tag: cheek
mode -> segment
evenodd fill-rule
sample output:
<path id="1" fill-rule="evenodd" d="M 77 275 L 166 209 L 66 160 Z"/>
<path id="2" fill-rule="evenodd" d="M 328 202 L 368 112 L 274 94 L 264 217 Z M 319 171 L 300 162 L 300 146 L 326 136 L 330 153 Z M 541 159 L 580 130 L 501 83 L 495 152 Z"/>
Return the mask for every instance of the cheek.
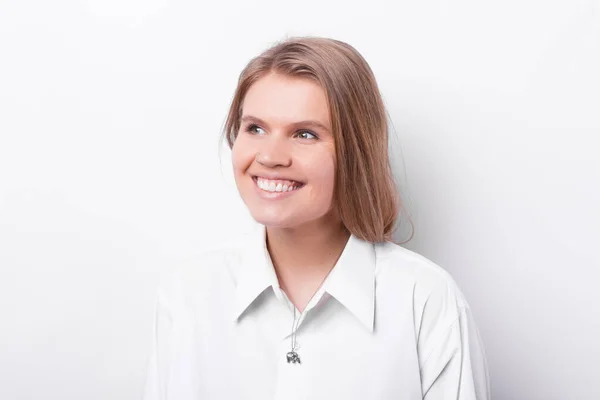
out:
<path id="1" fill-rule="evenodd" d="M 325 199 L 329 200 L 333 195 L 335 180 L 335 159 L 333 155 L 328 152 L 311 159 L 306 165 L 307 176 L 311 184 L 311 190 L 313 198 Z"/>
<path id="2" fill-rule="evenodd" d="M 237 176 L 244 173 L 252 163 L 254 158 L 253 155 L 252 150 L 244 141 L 243 137 L 241 136 L 236 139 L 232 148 L 232 164 L 235 175 Z"/>

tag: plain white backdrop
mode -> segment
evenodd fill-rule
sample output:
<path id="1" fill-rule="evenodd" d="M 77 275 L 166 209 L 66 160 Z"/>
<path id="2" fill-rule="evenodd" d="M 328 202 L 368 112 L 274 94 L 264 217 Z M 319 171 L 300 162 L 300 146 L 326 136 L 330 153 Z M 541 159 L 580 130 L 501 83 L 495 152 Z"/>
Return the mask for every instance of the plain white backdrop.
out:
<path id="1" fill-rule="evenodd" d="M 235 1 L 209 2 L 185 0 L 0 0 L 0 399 L 139 400 L 150 346 L 154 294 L 160 274 L 185 258 L 229 236 L 244 232 L 253 224 L 236 192 L 229 168 L 229 152 L 219 144 L 220 132 L 238 75 L 247 61 L 272 43 L 291 35 L 322 35 L 346 41 L 362 52 L 376 74 L 394 129 L 393 161 L 417 234 L 406 246 L 428 257 L 451 272 L 469 300 L 486 346 L 495 400 L 596 400 L 600 398 L 600 252 L 600 138 L 600 3 L 596 0 L 418 1 Z M 398 239 L 408 238 L 406 224 Z"/>

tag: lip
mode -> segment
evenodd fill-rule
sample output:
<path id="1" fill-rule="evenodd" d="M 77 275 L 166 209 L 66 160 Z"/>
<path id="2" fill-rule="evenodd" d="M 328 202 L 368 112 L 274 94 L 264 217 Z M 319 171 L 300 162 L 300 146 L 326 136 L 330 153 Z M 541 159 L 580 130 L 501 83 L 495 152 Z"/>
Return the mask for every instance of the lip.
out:
<path id="1" fill-rule="evenodd" d="M 260 188 L 257 183 L 257 176 L 253 176 L 252 179 L 254 187 L 258 195 L 262 198 L 268 200 L 275 200 L 284 199 L 288 197 L 293 195 L 304 187 L 304 183 L 301 183 L 300 187 L 294 190 L 285 192 L 268 192 Z M 261 175 L 260 178 L 267 178 Z M 285 179 L 283 178 L 277 178 L 280 179 Z M 290 178 L 286 180 L 291 180 Z"/>

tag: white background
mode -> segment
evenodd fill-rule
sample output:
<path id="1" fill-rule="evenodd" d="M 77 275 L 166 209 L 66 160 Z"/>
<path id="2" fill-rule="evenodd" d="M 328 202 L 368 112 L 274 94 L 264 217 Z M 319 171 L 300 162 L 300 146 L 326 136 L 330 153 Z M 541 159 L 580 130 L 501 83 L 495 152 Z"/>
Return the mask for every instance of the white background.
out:
<path id="1" fill-rule="evenodd" d="M 450 270 L 470 302 L 485 343 L 495 400 L 600 400 L 600 291 L 600 162 L 597 155 L 600 148 L 600 6 L 597 0 L 413 1 L 223 1 L 219 2 L 150 0 L 0 0 L 0 399 L 100 399 L 123 400 L 140 398 L 150 343 L 153 300 L 160 273 L 204 247 L 252 226 L 231 179 L 228 149 L 219 157 L 219 135 L 238 74 L 250 57 L 287 35 L 322 35 L 347 41 L 361 51 L 376 73 L 395 131 L 394 161 L 404 195 L 416 225 L 416 237 L 406 245 Z"/>

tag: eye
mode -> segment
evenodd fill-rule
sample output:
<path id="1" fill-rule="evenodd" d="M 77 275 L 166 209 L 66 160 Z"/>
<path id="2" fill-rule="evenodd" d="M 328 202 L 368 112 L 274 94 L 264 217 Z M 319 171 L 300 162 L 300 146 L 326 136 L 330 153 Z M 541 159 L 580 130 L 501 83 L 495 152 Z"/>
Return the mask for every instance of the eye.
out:
<path id="1" fill-rule="evenodd" d="M 255 124 L 251 124 L 247 126 L 246 131 L 247 132 L 253 134 L 260 134 L 264 133 L 264 130 L 257 125 Z"/>
<path id="2" fill-rule="evenodd" d="M 314 139 L 318 139 L 318 137 L 313 133 L 309 131 L 299 131 L 296 135 L 296 137 L 298 137 L 302 139 L 308 139 L 306 140 Z"/>

